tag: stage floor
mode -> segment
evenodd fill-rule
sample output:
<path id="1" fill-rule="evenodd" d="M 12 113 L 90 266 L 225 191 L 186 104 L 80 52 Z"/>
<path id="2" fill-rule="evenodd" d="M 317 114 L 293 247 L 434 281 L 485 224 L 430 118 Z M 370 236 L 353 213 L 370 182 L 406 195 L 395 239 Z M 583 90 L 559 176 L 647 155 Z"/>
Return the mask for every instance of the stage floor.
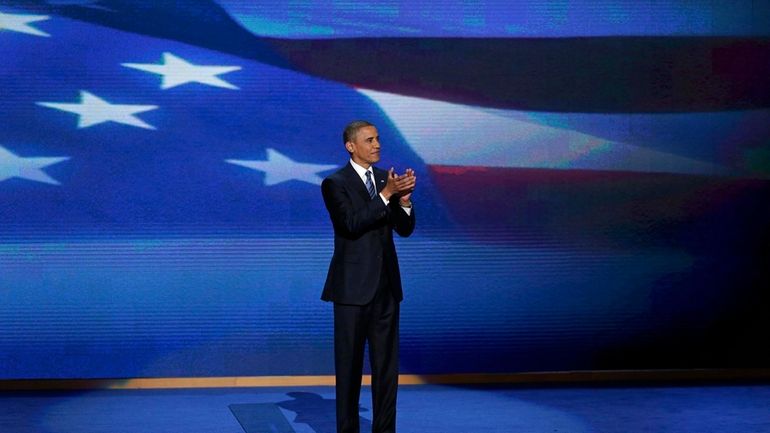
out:
<path id="1" fill-rule="evenodd" d="M 770 384 L 751 385 L 643 386 L 495 387 L 420 385 L 400 387 L 398 403 L 398 428 L 400 432 L 425 433 L 526 432 L 530 433 L 635 432 L 694 432 L 751 433 L 770 432 Z M 0 392 L 0 433 L 50 432 L 104 433 L 257 432 L 334 433 L 334 390 L 330 387 L 304 387 L 300 388 L 248 388 L 149 390 L 108 390 L 69 392 Z M 371 418 L 370 392 L 367 386 L 362 393 L 362 432 L 366 432 Z"/>

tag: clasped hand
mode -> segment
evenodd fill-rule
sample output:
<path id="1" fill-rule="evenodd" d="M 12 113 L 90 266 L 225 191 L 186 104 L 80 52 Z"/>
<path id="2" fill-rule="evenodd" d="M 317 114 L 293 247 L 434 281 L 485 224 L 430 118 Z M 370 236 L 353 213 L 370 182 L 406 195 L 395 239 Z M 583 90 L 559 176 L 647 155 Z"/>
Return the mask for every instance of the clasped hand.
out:
<path id="1" fill-rule="evenodd" d="M 390 168 L 386 185 L 381 192 L 386 199 L 390 200 L 393 195 L 398 196 L 401 203 L 409 203 L 411 195 L 415 187 L 416 181 L 416 177 L 412 169 L 407 169 L 404 174 L 398 175 L 395 173 L 394 168 Z"/>

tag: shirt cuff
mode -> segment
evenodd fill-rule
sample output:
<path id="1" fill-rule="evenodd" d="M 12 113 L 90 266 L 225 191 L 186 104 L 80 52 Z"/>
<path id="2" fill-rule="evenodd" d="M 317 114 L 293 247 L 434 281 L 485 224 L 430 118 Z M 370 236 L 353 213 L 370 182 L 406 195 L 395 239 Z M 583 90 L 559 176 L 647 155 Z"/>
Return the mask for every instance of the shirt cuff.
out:
<path id="1" fill-rule="evenodd" d="M 406 213 L 409 217 L 411 215 L 412 207 L 408 207 L 400 206 Z M 382 200 L 387 207 L 389 204 L 389 200 L 388 200 L 380 193 L 379 195 Z"/>

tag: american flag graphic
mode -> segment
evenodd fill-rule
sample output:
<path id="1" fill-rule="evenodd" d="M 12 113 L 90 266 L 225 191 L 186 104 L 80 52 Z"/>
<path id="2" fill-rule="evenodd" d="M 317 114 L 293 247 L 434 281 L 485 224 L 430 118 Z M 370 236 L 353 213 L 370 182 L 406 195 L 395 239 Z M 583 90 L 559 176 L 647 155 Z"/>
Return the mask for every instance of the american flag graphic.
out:
<path id="1" fill-rule="evenodd" d="M 710 333 L 719 322 L 743 331 L 747 312 L 767 311 L 767 300 L 755 292 L 767 283 L 769 201 L 770 33 L 766 13 L 729 14 L 713 2 L 570 2 L 484 2 L 471 8 L 464 2 L 388 2 L 333 6 L 225 1 L 54 1 L 0 2 L 0 328 L 0 378 L 293 374 L 332 373 L 330 308 L 318 300 L 331 250 L 331 226 L 320 196 L 321 179 L 347 162 L 340 131 L 349 120 L 365 119 L 377 125 L 384 144 L 382 166 L 417 170 L 419 219 L 415 237 L 398 243 L 406 287 L 402 332 L 404 371 L 417 373 L 490 372 L 548 369 L 671 367 L 676 358 L 731 367 L 768 356 L 741 345 L 733 359 L 712 354 L 693 335 L 707 335 L 716 346 L 729 344 L 727 336 Z M 640 341 L 645 353 L 636 353 L 623 342 Z M 747 11 L 752 1 L 730 6 Z"/>

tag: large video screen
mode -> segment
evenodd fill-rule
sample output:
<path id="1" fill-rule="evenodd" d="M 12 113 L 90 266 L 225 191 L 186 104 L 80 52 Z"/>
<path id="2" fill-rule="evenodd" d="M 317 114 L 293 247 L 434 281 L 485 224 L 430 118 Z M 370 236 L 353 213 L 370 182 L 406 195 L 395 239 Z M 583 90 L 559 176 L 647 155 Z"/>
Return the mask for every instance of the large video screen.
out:
<path id="1" fill-rule="evenodd" d="M 380 167 L 416 170 L 416 233 L 397 242 L 405 294 L 401 309 L 401 372 L 415 374 L 480 373 L 599 369 L 769 367 L 766 331 L 770 328 L 770 10 L 759 1 L 292 1 L 186 1 L 52 0 L 0 2 L 0 379 L 296 375 L 333 375 L 332 306 L 319 300 L 334 245 L 332 227 L 321 196 L 320 181 L 349 161 L 340 135 L 346 123 L 361 118 L 377 125 L 383 145 Z"/>

